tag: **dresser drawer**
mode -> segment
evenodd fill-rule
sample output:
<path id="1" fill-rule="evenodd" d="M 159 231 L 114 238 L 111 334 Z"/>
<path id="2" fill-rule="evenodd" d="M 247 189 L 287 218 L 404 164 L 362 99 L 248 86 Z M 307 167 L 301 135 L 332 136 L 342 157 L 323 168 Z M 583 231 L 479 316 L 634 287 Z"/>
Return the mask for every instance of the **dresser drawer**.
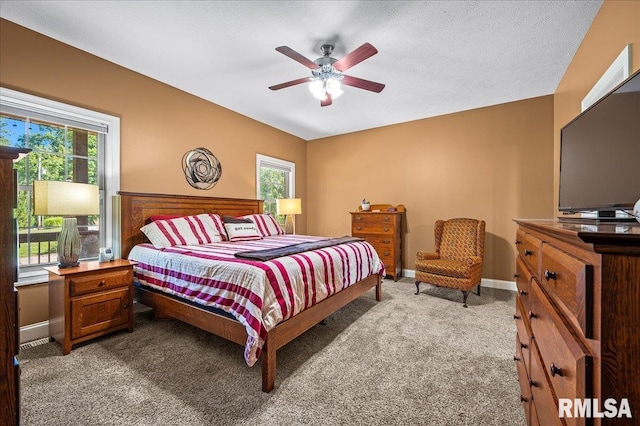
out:
<path id="1" fill-rule="evenodd" d="M 559 314 L 554 308 L 534 279 L 532 285 L 531 299 L 533 316 L 530 321 L 534 339 L 539 349 L 542 360 L 542 366 L 548 375 L 555 394 L 557 398 L 583 399 L 591 396 L 591 384 L 589 378 L 591 377 L 592 359 L 585 347 L 573 337 L 570 331 L 563 322 Z"/>
<path id="2" fill-rule="evenodd" d="M 579 327 L 587 338 L 591 338 L 593 333 L 592 305 L 593 301 L 593 267 L 546 242 L 542 247 L 542 261 L 540 281 L 542 285 L 557 304 L 561 305 L 569 319 Z"/>
<path id="3" fill-rule="evenodd" d="M 549 426 L 562 425 L 563 423 L 559 417 L 557 404 L 554 398 L 550 384 L 547 380 L 546 375 L 535 344 L 531 352 L 531 368 L 530 379 L 531 391 L 535 407 L 536 420 L 542 425 Z"/>
<path id="4" fill-rule="evenodd" d="M 540 253 L 542 245 L 542 241 L 539 239 L 529 234 L 525 234 L 522 244 L 518 244 L 518 250 L 520 254 L 524 260 L 526 264 L 531 270 L 535 276 L 539 276 L 540 272 Z"/>
<path id="5" fill-rule="evenodd" d="M 532 341 L 531 338 L 531 333 L 527 318 L 523 311 L 522 304 L 518 298 L 516 301 L 516 310 L 514 317 L 516 324 L 518 341 L 516 343 L 517 347 L 516 352 L 521 354 L 521 358 L 528 374 L 530 373 L 530 354 Z"/>
<path id="6" fill-rule="evenodd" d="M 132 308 L 130 305 L 130 291 L 128 287 L 120 289 L 77 297 L 71 300 L 71 338 L 76 339 L 117 327 L 123 327 L 127 325 L 129 320 L 129 312 Z"/>
<path id="7" fill-rule="evenodd" d="M 352 236 L 361 236 L 365 234 L 379 234 L 392 236 L 396 233 L 393 224 L 389 224 L 375 223 L 366 222 L 364 223 L 354 223 L 352 227 Z"/>
<path id="8" fill-rule="evenodd" d="M 99 274 L 92 274 L 72 276 L 69 280 L 70 290 L 71 296 L 75 296 L 94 292 L 108 290 L 108 289 L 128 286 L 133 281 L 133 272 L 130 268 L 111 271 L 106 271 Z"/>
<path id="9" fill-rule="evenodd" d="M 528 268 L 524 264 L 524 260 L 520 257 L 516 257 L 516 284 L 519 297 L 523 305 L 525 313 L 529 311 L 531 307 L 530 302 L 530 288 L 532 276 Z"/>
<path id="10" fill-rule="evenodd" d="M 527 422 L 530 418 L 532 399 L 531 388 L 529 384 L 529 377 L 524 362 L 522 353 L 520 349 L 520 337 L 516 334 L 516 355 L 514 356 L 521 392 L 520 399 L 524 409 Z"/>
<path id="11" fill-rule="evenodd" d="M 357 235 L 363 238 L 375 247 L 377 251 L 388 250 L 393 250 L 400 246 L 400 240 L 393 235 L 389 236 L 374 234 L 364 234 L 362 235 Z"/>
<path id="12" fill-rule="evenodd" d="M 352 225 L 370 223 L 376 223 L 393 225 L 395 223 L 397 215 L 393 214 L 377 213 L 363 213 L 359 214 L 352 214 Z"/>

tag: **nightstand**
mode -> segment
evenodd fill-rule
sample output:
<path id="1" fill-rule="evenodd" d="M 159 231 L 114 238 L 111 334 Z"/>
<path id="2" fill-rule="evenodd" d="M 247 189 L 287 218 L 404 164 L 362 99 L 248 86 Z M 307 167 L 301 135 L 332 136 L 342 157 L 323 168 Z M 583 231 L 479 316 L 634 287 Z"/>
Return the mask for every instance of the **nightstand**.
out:
<path id="1" fill-rule="evenodd" d="M 118 330 L 126 329 L 131 333 L 134 327 L 133 318 L 133 266 L 137 263 L 122 259 L 118 259 L 110 262 L 81 262 L 79 266 L 67 268 L 49 267 L 43 268 L 49 272 L 49 334 L 62 345 L 64 355 L 69 354 L 73 345 Z"/>

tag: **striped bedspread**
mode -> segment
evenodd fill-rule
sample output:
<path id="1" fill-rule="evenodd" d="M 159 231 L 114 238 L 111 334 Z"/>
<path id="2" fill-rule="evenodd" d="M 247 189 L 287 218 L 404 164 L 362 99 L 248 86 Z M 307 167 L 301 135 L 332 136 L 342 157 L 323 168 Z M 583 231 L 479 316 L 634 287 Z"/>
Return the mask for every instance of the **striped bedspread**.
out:
<path id="1" fill-rule="evenodd" d="M 265 237 L 261 240 L 237 242 L 223 242 L 194 246 L 179 246 L 157 249 L 150 244 L 139 244 L 132 249 L 128 258 L 139 263 L 134 268 L 135 275 L 140 284 L 204 305 L 219 308 L 231 314 L 246 328 L 248 336 L 244 354 L 247 365 L 252 366 L 258 359 L 268 331 L 281 322 L 372 274 L 384 274 L 384 266 L 372 246 L 364 241 L 352 242 L 274 259 L 265 262 L 241 259 L 233 256 L 235 252 L 282 247 L 288 245 L 320 240 L 324 237 L 293 235 Z"/>

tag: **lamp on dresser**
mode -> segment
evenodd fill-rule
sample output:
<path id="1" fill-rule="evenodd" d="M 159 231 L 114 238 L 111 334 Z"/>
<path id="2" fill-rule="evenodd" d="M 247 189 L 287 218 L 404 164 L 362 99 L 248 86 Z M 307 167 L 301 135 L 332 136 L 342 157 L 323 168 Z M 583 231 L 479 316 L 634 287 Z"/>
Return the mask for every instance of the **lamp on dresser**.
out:
<path id="1" fill-rule="evenodd" d="M 277 214 L 282 215 L 286 215 L 285 230 L 285 234 L 295 234 L 295 226 L 294 215 L 298 215 L 302 213 L 301 202 L 301 198 L 291 198 L 287 199 L 277 199 Z"/>
<path id="2" fill-rule="evenodd" d="M 82 246 L 76 216 L 82 216 L 95 215 L 99 214 L 99 189 L 97 185 L 81 183 L 57 181 L 34 181 L 33 185 L 34 201 L 34 215 L 49 216 L 63 216 L 62 227 L 57 240 L 57 252 L 59 268 L 65 268 L 79 265 L 79 258 Z"/>

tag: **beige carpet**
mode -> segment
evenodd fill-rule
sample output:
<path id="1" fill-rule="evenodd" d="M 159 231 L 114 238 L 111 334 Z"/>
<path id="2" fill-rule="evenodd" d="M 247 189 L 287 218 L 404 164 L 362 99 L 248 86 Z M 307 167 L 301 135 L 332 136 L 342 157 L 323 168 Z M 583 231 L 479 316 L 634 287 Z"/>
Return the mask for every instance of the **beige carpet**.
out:
<path id="1" fill-rule="evenodd" d="M 513 319 L 515 293 L 484 288 L 481 297 L 470 294 L 467 309 L 461 307 L 461 292 L 422 285 L 421 295 L 414 295 L 414 280 L 406 278 L 397 283 L 386 279 L 383 285 L 383 302 L 376 302 L 372 290 L 279 351 L 276 387 L 269 395 L 261 392 L 261 370 L 259 364 L 251 369 L 244 364 L 242 347 L 173 320 L 154 322 L 148 310 L 140 309 L 136 314 L 136 328 L 133 333 L 119 332 L 79 346 L 65 357 L 56 342 L 22 350 L 19 356 L 21 366 L 22 425 L 295 425 L 525 425 L 513 357 L 515 333 Z"/>

